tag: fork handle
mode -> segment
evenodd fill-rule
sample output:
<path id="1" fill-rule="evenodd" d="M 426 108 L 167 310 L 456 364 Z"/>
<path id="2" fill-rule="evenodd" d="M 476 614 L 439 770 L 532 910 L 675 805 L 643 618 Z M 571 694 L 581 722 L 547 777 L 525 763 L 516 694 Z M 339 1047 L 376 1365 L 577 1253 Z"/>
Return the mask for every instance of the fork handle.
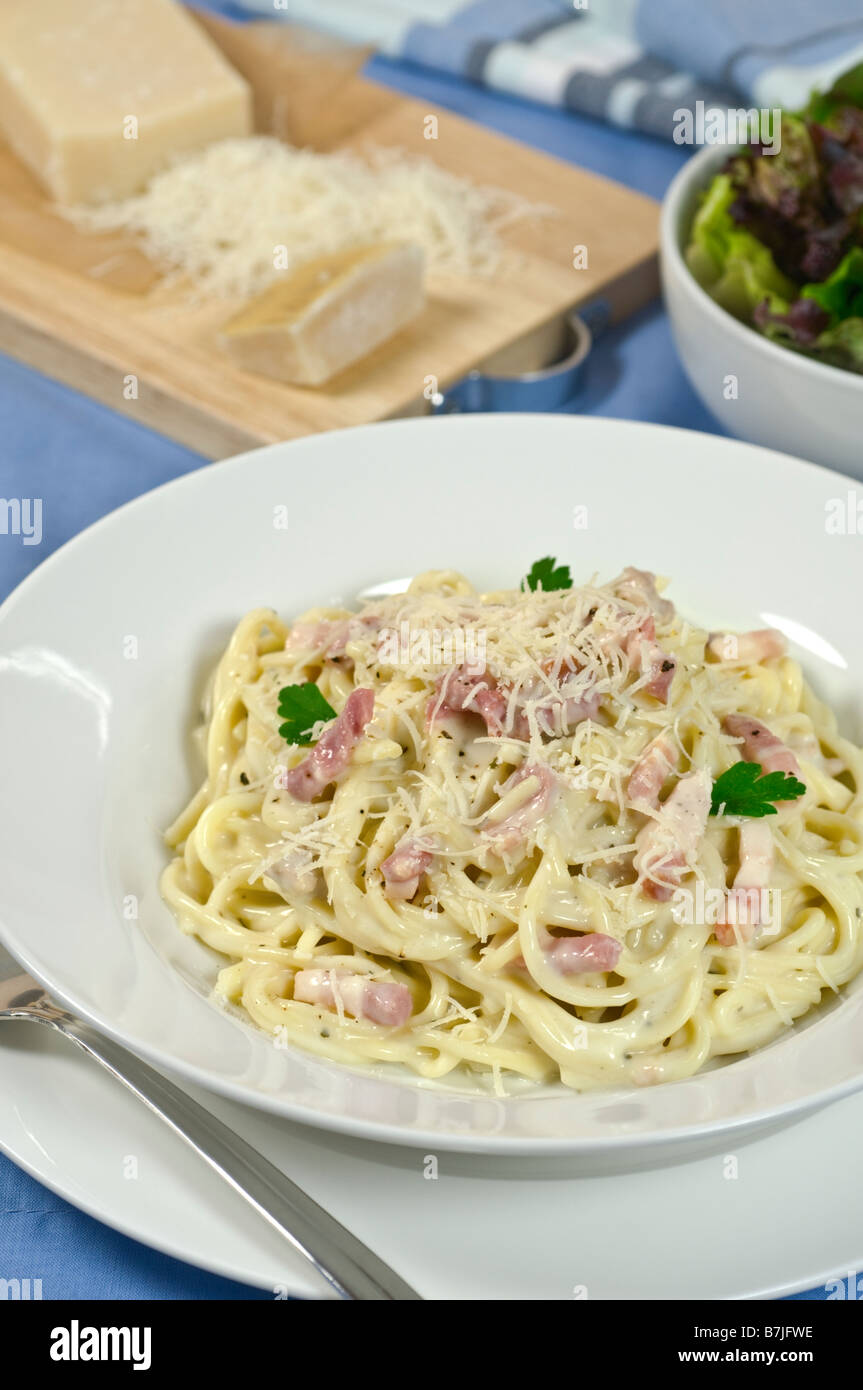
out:
<path id="1" fill-rule="evenodd" d="M 421 1301 L 421 1296 L 374 1253 L 264 1157 L 220 1121 L 136 1056 L 79 1020 L 65 1016 L 61 1031 L 118 1079 L 242 1197 L 261 1216 L 292 1244 L 314 1267 L 342 1299 L 370 1301 Z"/>

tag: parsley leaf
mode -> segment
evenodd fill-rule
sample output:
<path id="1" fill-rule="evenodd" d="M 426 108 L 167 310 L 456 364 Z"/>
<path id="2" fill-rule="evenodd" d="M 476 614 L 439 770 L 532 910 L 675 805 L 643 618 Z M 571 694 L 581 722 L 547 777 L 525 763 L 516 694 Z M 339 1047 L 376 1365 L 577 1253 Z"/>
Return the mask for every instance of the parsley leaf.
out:
<path id="1" fill-rule="evenodd" d="M 724 814 L 759 818 L 777 813 L 774 802 L 795 800 L 806 792 L 806 787 L 792 775 L 779 771 L 763 775 L 760 764 L 743 761 L 734 764 L 714 781 L 710 815 Z"/>
<path id="2" fill-rule="evenodd" d="M 535 592 L 540 587 L 545 592 L 559 590 L 572 589 L 571 571 L 568 565 L 557 566 L 556 558 L 550 557 L 544 557 L 533 564 L 530 571 L 522 583 L 522 589 L 528 589 Z"/>
<path id="3" fill-rule="evenodd" d="M 336 712 L 328 703 L 314 681 L 282 688 L 279 693 L 278 713 L 286 722 L 279 727 L 279 734 L 289 743 L 302 746 L 310 745 L 313 741 L 311 733 L 313 727 L 318 721 L 336 718 Z"/>

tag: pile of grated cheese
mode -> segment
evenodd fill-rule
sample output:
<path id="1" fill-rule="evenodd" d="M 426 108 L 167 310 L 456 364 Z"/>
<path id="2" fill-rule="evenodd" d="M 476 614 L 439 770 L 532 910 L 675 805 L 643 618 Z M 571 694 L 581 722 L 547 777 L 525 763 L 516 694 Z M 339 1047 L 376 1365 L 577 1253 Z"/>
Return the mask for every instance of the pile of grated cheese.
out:
<path id="1" fill-rule="evenodd" d="M 565 590 L 474 592 L 460 576 L 440 573 L 440 589 L 425 588 L 371 600 L 352 617 L 347 654 L 359 664 L 361 680 L 376 684 L 380 702 L 386 707 L 393 699 L 390 681 L 396 673 L 408 687 L 407 700 L 419 706 L 441 674 L 461 661 L 423 650 L 423 643 L 412 639 L 441 634 L 481 632 L 484 644 L 476 686 L 484 685 L 483 669 L 507 687 L 510 719 L 518 703 L 531 722 L 529 756 L 534 761 L 549 762 L 559 738 L 547 735 L 531 717 L 550 696 L 577 701 L 593 691 L 614 701 L 616 730 L 623 733 L 630 717 L 641 712 L 633 699 L 646 681 L 645 674 L 633 676 L 630 659 L 616 641 L 608 644 L 602 639 L 636 630 L 648 608 L 618 596 L 614 582 L 602 586 L 595 582 Z M 705 635 L 674 618 L 671 623 L 656 619 L 657 640 L 672 638 L 679 657 L 703 654 Z M 582 743 L 595 741 L 597 726 L 587 721 L 567 733 L 563 742 L 586 757 Z M 405 636 L 399 645 L 396 667 L 379 643 L 381 632 Z M 676 711 L 662 707 L 647 716 L 659 728 L 675 721 Z M 483 736 L 482 743 L 510 746 L 520 741 L 512 733 Z M 626 761 L 613 768 L 620 777 L 630 772 L 642 749 L 633 747 Z M 448 589 L 445 581 L 458 580 L 465 588 Z M 576 671 L 565 664 L 571 657 L 578 659 Z M 561 671 L 552 675 L 548 669 L 557 663 Z M 417 730 L 416 748 L 425 741 Z M 426 690 L 409 689 L 421 681 Z M 710 722 L 709 710 L 703 711 L 707 728 Z M 364 618 L 374 619 L 371 626 L 364 626 Z"/>
<path id="2" fill-rule="evenodd" d="M 371 599 L 351 618 L 345 650 L 356 685 L 374 688 L 376 719 L 398 721 L 398 732 L 387 730 L 417 762 L 387 791 L 385 775 L 372 796 L 388 800 L 387 811 L 370 810 L 370 821 L 399 805 L 405 817 L 400 836 L 445 844 L 447 858 L 454 862 L 477 855 L 477 844 L 453 841 L 453 828 L 475 829 L 485 821 L 489 807 L 473 801 L 490 764 L 541 764 L 551 769 L 568 789 L 581 792 L 623 818 L 629 809 L 625 784 L 652 737 L 664 732 L 683 753 L 683 723 L 709 734 L 715 729 L 722 668 L 704 664 L 706 633 L 681 619 L 655 617 L 656 638 L 673 651 L 687 679 L 676 703 L 645 708 L 632 699 L 644 684 L 618 640 L 639 627 L 650 604 L 619 596 L 616 581 L 558 590 L 506 590 L 479 594 L 454 572 L 435 572 L 436 588 L 425 587 L 433 574 L 421 575 L 424 585 L 408 592 Z M 484 634 L 482 669 L 475 672 L 477 690 L 485 684 L 485 671 L 508 688 L 510 718 L 517 701 L 527 716 L 531 731 L 528 739 L 509 733 L 479 733 L 451 760 L 444 758 L 432 765 L 433 742 L 426 721 L 438 677 L 458 663 L 458 658 L 438 660 L 411 639 L 472 630 Z M 355 844 L 355 826 L 344 820 L 344 834 L 327 809 L 320 819 L 282 834 L 292 851 L 306 853 L 310 869 L 336 869 Z M 548 695 L 576 701 L 591 691 L 605 696 L 605 724 L 588 718 L 559 734 L 545 734 L 534 717 Z M 337 626 L 342 618 L 314 611 L 295 626 L 311 630 L 298 645 L 297 659 L 313 666 L 325 657 L 330 625 Z M 625 824 L 603 845 L 577 854 L 581 866 L 615 860 L 634 849 L 634 829 Z M 380 635 L 405 631 L 395 662 L 380 647 Z M 487 938 L 488 917 L 478 910 L 475 934 L 481 941 Z M 697 867 L 698 846 L 686 851 L 688 869 Z M 506 904 L 495 899 L 493 913 L 507 919 Z M 489 891 L 483 883 L 476 891 L 489 909 Z"/>
<path id="3" fill-rule="evenodd" d="M 550 212 L 504 190 L 476 185 L 443 169 L 427 159 L 378 148 L 363 158 L 347 153 L 323 154 L 293 148 L 270 136 L 222 140 L 192 156 L 183 157 L 152 179 L 144 193 L 118 202 L 61 209 L 67 218 L 88 231 L 131 231 L 168 282 L 186 281 L 194 298 L 250 296 L 263 290 L 284 272 L 309 258 L 355 245 L 384 241 L 412 242 L 424 248 L 430 270 L 461 275 L 492 275 L 500 262 L 500 230 L 516 221 Z"/>

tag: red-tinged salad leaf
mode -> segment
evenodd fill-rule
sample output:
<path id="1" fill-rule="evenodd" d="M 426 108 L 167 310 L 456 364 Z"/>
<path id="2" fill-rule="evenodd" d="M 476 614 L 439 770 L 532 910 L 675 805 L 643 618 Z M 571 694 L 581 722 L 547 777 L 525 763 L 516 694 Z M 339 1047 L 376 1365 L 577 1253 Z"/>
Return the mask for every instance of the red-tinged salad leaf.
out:
<path id="1" fill-rule="evenodd" d="M 819 282 L 829 277 L 841 261 L 844 248 L 850 244 L 855 230 L 855 219 L 846 216 L 838 219 L 830 224 L 808 232 L 806 236 L 806 243 L 799 262 L 800 273 L 810 282 Z"/>
<path id="2" fill-rule="evenodd" d="M 801 349 L 812 347 L 830 324 L 830 315 L 811 299 L 799 298 L 792 303 L 785 312 L 771 310 L 770 302 L 766 299 L 755 308 L 753 323 L 770 339 Z"/>
<path id="3" fill-rule="evenodd" d="M 832 201 L 840 211 L 850 217 L 855 217 L 863 206 L 863 112 L 856 108 L 844 107 L 834 113 L 828 124 L 812 126 L 813 134 L 825 180 Z"/>
<path id="4" fill-rule="evenodd" d="M 750 150 L 732 157 L 726 168 L 736 195 L 730 209 L 731 219 L 770 251 L 780 272 L 795 284 L 802 284 L 813 273 L 802 269 L 813 236 L 821 235 L 827 225 L 821 211 L 824 193 L 822 176 L 812 133 L 805 123 L 785 112 L 780 123 L 781 145 L 777 152 L 770 154 L 765 146 L 753 146 Z M 826 266 L 831 271 L 841 256 L 845 242 L 841 242 Z"/>
<path id="5" fill-rule="evenodd" d="M 807 352 L 830 364 L 863 371 L 863 248 L 855 247 L 845 256 L 837 269 L 824 282 L 805 286 L 800 297 L 791 304 L 786 313 L 776 312 L 766 299 L 756 308 L 753 323 L 773 340 Z"/>

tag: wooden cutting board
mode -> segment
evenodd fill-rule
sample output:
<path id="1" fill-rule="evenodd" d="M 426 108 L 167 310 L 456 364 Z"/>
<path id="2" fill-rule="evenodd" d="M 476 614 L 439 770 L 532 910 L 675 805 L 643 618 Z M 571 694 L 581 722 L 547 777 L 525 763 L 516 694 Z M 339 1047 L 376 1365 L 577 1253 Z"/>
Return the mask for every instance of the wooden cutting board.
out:
<path id="1" fill-rule="evenodd" d="M 424 102 L 409 99 L 357 75 L 366 53 L 271 24 L 234 26 L 201 14 L 200 21 L 254 86 L 257 127 L 320 151 L 383 145 L 422 155 L 460 175 L 515 191 L 533 203 L 553 206 L 556 215 L 522 222 L 506 232 L 504 260 L 493 279 L 430 276 L 428 308 L 413 325 L 323 388 L 295 388 L 236 370 L 215 344 L 215 330 L 238 305 L 225 300 L 191 308 L 176 291 L 158 290 L 158 273 L 127 236 L 80 233 L 57 215 L 29 172 L 0 144 L 0 350 L 212 458 L 308 433 L 426 411 L 429 377 L 443 389 L 508 349 L 524 370 L 543 364 L 564 312 L 601 296 L 618 319 L 657 294 L 657 206 L 653 201 Z M 572 268 L 575 246 L 587 247 L 587 268 Z M 424 138 L 429 114 L 438 117 L 438 139 Z"/>

